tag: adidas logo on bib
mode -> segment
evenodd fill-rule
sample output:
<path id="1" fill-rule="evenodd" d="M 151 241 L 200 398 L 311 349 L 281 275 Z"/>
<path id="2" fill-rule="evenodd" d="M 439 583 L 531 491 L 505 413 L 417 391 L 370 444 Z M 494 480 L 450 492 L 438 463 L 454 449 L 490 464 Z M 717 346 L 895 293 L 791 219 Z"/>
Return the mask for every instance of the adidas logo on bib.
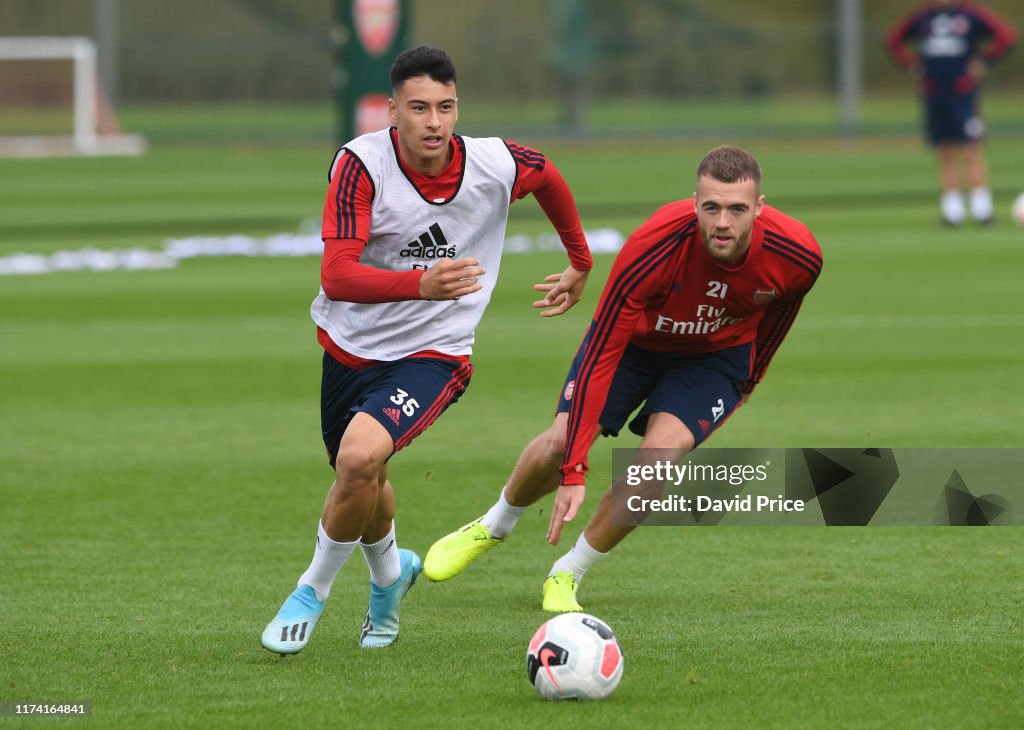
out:
<path id="1" fill-rule="evenodd" d="M 400 257 L 409 257 L 425 259 L 454 258 L 456 254 L 456 247 L 449 245 L 439 225 L 434 223 L 422 234 L 415 240 L 408 243 L 400 252 Z"/>

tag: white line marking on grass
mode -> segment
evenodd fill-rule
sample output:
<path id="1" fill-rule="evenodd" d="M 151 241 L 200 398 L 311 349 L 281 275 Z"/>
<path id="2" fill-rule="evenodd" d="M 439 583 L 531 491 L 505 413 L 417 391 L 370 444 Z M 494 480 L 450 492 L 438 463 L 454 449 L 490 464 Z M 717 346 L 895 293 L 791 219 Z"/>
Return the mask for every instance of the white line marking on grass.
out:
<path id="1" fill-rule="evenodd" d="M 317 234 L 281 234 L 261 239 L 238 235 L 215 237 L 200 236 L 167 240 L 162 251 L 139 248 L 108 250 L 89 248 L 78 250 L 63 250 L 50 254 L 16 253 L 0 258 L 0 275 L 34 275 L 66 271 L 135 271 L 174 268 L 179 260 L 202 257 L 242 256 L 247 257 L 294 257 L 322 255 L 323 243 Z M 504 252 L 510 254 L 563 249 L 560 239 L 553 235 L 530 236 L 518 234 L 506 239 Z M 612 228 L 585 232 L 592 253 L 614 253 L 620 249 L 624 241 L 622 234 Z"/>

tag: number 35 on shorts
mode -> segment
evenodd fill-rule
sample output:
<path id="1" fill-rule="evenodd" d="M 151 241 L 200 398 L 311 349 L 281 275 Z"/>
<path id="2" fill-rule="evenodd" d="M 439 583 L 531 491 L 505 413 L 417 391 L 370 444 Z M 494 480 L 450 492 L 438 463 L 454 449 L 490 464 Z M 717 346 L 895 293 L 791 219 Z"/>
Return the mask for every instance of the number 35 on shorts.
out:
<path id="1" fill-rule="evenodd" d="M 415 398 L 409 398 L 409 393 L 400 388 L 396 388 L 396 393 L 389 398 L 391 402 L 401 407 L 403 413 L 411 418 L 420 406 Z"/>

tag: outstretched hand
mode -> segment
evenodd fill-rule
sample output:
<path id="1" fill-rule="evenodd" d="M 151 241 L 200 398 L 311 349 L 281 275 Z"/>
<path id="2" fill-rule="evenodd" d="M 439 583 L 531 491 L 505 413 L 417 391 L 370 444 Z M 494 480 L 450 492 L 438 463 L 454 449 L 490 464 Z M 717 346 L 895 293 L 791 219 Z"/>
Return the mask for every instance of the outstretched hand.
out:
<path id="1" fill-rule="evenodd" d="M 484 268 L 480 266 L 478 259 L 468 258 L 442 259 L 425 271 L 419 282 L 419 291 L 422 299 L 435 301 L 442 300 L 450 300 L 479 291 L 483 287 L 478 282 L 478 278 L 486 273 Z"/>
<path id="2" fill-rule="evenodd" d="M 561 531 L 565 523 L 572 522 L 584 500 L 585 494 L 585 485 L 562 485 L 558 489 L 547 534 L 548 541 L 552 545 L 558 545 Z"/>
<path id="3" fill-rule="evenodd" d="M 570 266 L 561 273 L 546 276 L 543 284 L 535 284 L 533 288 L 538 291 L 546 292 L 544 299 L 534 302 L 532 307 L 545 310 L 540 312 L 540 316 L 545 317 L 557 316 L 566 312 L 579 301 L 589 275 L 589 271 L 579 271 Z"/>

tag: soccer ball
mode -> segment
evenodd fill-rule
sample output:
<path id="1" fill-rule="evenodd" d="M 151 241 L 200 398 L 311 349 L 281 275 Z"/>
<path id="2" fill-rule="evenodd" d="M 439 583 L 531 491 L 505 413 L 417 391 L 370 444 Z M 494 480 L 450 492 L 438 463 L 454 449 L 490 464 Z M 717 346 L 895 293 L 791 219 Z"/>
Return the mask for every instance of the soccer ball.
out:
<path id="1" fill-rule="evenodd" d="M 623 657 L 617 638 L 609 626 L 599 619 L 589 614 L 574 612 L 557 615 L 539 627 L 530 642 L 527 655 L 527 668 L 529 680 L 541 696 L 549 700 L 571 699 L 586 700 L 605 698 L 613 692 L 620 682 L 623 671 Z"/>
<path id="2" fill-rule="evenodd" d="M 1012 217 L 1014 221 L 1019 224 L 1024 225 L 1024 193 L 1020 193 L 1014 201 L 1012 205 Z"/>

